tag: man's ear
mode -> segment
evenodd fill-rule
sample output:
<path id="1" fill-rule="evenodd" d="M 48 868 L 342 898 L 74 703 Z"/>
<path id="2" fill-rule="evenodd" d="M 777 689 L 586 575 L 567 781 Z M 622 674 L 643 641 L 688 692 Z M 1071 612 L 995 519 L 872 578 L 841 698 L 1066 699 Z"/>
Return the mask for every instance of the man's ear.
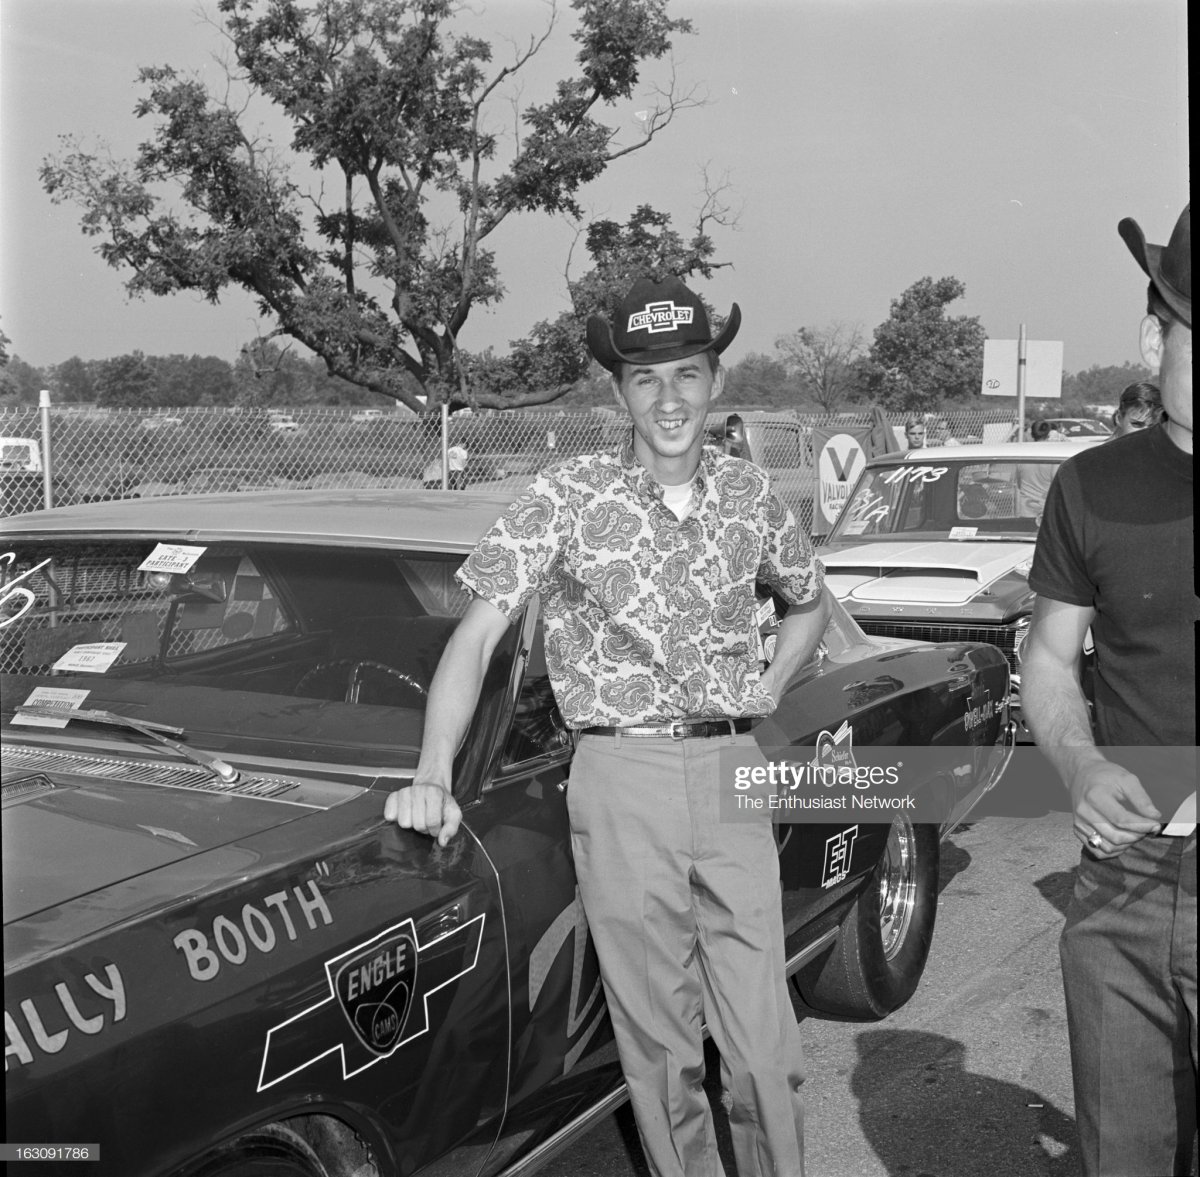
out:
<path id="1" fill-rule="evenodd" d="M 713 375 L 713 382 L 709 400 L 714 400 L 718 398 L 723 391 L 725 380 L 726 371 L 723 365 L 718 364 L 717 368 Z"/>
<path id="2" fill-rule="evenodd" d="M 1162 323 L 1155 315 L 1147 314 L 1141 322 L 1139 340 L 1142 359 L 1156 374 L 1161 366 L 1161 360 L 1164 342 L 1163 338 L 1164 330 Z"/>

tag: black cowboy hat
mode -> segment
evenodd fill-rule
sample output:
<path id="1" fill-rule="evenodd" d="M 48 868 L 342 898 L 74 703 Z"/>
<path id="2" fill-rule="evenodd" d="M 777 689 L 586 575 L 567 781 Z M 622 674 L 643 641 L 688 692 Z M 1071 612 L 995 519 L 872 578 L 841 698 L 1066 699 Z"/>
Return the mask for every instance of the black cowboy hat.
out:
<path id="1" fill-rule="evenodd" d="M 1131 217 L 1119 221 L 1118 231 L 1136 260 L 1171 311 L 1187 326 L 1191 327 L 1190 201 L 1179 217 L 1166 247 L 1147 243 L 1141 229 Z"/>
<path id="2" fill-rule="evenodd" d="M 614 311 L 612 325 L 599 315 L 590 317 L 587 324 L 588 345 L 595 359 L 609 371 L 615 371 L 620 363 L 654 364 L 678 360 L 710 349 L 719 354 L 733 341 L 740 325 L 741 313 L 735 302 L 723 328 L 716 338 L 712 337 L 704 304 L 678 278 L 670 277 L 660 282 L 644 277 L 638 279 Z"/>

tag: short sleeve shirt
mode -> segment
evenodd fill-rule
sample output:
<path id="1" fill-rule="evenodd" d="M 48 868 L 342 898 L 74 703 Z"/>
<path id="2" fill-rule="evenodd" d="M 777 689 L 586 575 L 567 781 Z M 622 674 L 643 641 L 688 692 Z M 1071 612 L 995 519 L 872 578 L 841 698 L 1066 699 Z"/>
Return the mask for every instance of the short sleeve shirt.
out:
<path id="1" fill-rule="evenodd" d="M 537 592 L 542 596 L 547 664 L 558 704 L 569 727 L 624 726 L 688 717 L 738 717 L 770 714 L 774 704 L 759 678 L 755 581 L 762 581 L 790 604 L 806 603 L 819 595 L 824 574 L 807 538 L 790 511 L 770 489 L 768 477 L 759 467 L 706 446 L 692 488 L 692 511 L 682 521 L 663 503 L 661 488 L 626 448 L 572 459 L 544 470 L 482 539 L 457 575 L 464 586 L 511 617 Z"/>
<path id="2" fill-rule="evenodd" d="M 1195 623 L 1200 616 L 1194 584 L 1193 457 L 1176 447 L 1160 425 L 1083 450 L 1061 466 L 1048 494 L 1029 580 L 1036 593 L 1057 601 L 1096 609 L 1092 629 L 1096 652 L 1096 723 L 1098 744 L 1113 746 L 1195 745 Z"/>

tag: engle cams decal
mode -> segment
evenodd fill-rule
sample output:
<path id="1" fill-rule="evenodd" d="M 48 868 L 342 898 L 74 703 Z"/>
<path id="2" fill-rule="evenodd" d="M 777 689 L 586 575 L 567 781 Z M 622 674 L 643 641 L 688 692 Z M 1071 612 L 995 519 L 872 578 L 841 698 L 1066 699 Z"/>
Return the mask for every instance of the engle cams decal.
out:
<path id="1" fill-rule="evenodd" d="M 348 1079 L 380 1061 L 431 1029 L 428 1001 L 432 995 L 474 969 L 478 960 L 485 918 L 484 913 L 449 932 L 422 943 L 418 938 L 411 917 L 324 963 L 329 995 L 267 1032 L 258 1086 L 260 1092 L 284 1080 L 331 1054 L 340 1056 L 343 1079 Z"/>
<path id="2" fill-rule="evenodd" d="M 399 1043 L 411 1004 L 416 980 L 418 952 L 411 919 L 395 932 L 383 935 L 349 956 L 338 966 L 334 979 L 337 998 L 350 1025 L 365 1048 L 379 1055 L 387 1055 Z"/>

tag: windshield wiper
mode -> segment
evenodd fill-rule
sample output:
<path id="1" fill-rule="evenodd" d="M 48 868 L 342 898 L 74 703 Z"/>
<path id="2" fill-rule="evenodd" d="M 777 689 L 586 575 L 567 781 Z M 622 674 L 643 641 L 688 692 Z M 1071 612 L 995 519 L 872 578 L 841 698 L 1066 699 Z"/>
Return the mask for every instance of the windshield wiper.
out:
<path id="1" fill-rule="evenodd" d="M 40 703 L 26 703 L 17 705 L 16 713 L 46 718 L 69 719 L 110 725 L 133 730 L 175 751 L 185 758 L 213 772 L 221 783 L 231 785 L 240 781 L 240 773 L 231 765 L 211 753 L 189 747 L 162 733 L 180 736 L 185 734 L 184 729 L 163 724 L 138 720 L 106 710 L 72 708 Z"/>

